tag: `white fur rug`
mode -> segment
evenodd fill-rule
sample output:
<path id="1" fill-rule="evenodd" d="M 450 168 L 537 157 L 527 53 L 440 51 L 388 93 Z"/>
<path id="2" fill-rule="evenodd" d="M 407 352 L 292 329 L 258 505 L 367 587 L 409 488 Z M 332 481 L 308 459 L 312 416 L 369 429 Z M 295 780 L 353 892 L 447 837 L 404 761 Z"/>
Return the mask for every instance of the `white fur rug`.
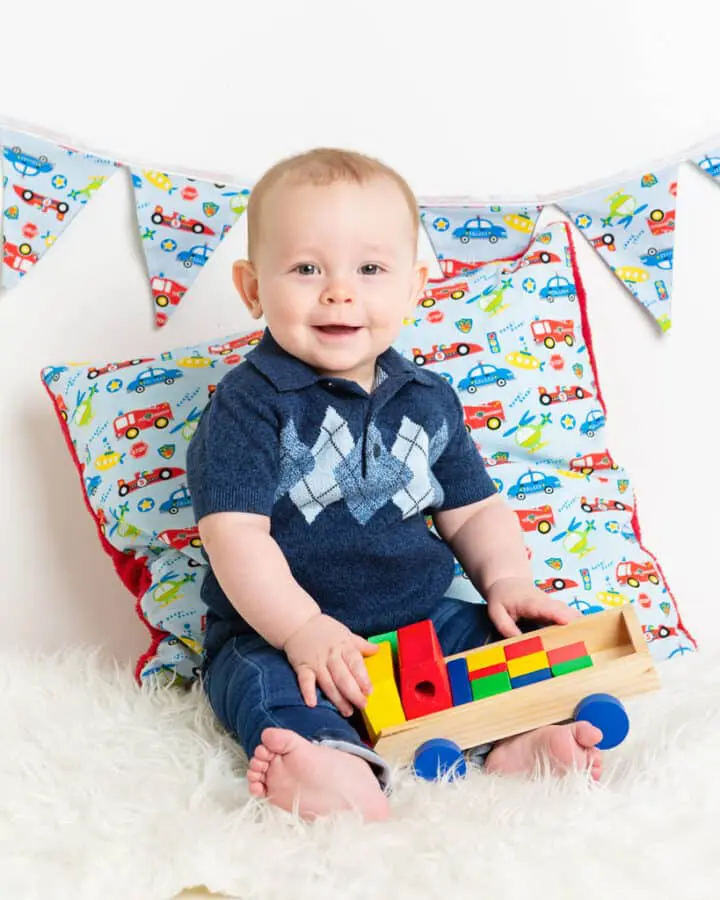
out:
<path id="1" fill-rule="evenodd" d="M 138 691 L 129 671 L 101 660 L 97 653 L 76 648 L 50 658 L 4 652 L 0 661 L 0 893 L 2 900 L 166 900 L 194 885 L 240 898 L 443 900 L 670 898 L 706 900 L 720 896 L 720 796 L 715 768 L 720 752 L 720 643 L 659 666 L 665 690 L 628 703 L 633 725 L 628 741 L 607 755 L 603 785 L 594 787 L 581 772 L 558 782 L 542 777 L 530 781 L 484 776 L 477 771 L 458 784 L 428 784 L 402 773 L 391 800 L 395 818 L 389 824 L 366 826 L 349 814 L 309 826 L 248 799 L 241 760 L 233 742 L 218 730 L 199 689 L 191 693 Z"/>

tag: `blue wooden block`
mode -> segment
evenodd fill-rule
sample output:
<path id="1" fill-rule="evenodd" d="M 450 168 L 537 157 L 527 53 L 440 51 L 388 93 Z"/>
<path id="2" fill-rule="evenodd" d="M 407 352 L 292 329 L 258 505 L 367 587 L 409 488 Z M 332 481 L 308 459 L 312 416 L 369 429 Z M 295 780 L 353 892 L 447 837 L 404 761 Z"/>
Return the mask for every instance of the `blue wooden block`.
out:
<path id="1" fill-rule="evenodd" d="M 447 662 L 447 669 L 451 690 L 454 705 L 457 706 L 474 701 L 469 676 L 467 659 L 463 657 Z"/>
<path id="2" fill-rule="evenodd" d="M 522 675 L 511 679 L 511 685 L 513 689 L 525 686 L 552 678 L 552 673 L 550 668 L 545 668 Z"/>
<path id="3" fill-rule="evenodd" d="M 618 698 L 606 693 L 597 693 L 586 696 L 577 706 L 574 713 L 575 720 L 586 720 L 603 732 L 603 738 L 596 746 L 602 750 L 614 748 L 624 740 L 629 731 L 629 718 L 624 706 Z"/>
<path id="4" fill-rule="evenodd" d="M 463 752 L 458 744 L 448 739 L 436 738 L 425 742 L 418 747 L 414 756 L 413 769 L 416 775 L 426 780 L 434 781 L 446 775 L 449 781 L 465 776 L 467 772 L 467 766 Z"/>

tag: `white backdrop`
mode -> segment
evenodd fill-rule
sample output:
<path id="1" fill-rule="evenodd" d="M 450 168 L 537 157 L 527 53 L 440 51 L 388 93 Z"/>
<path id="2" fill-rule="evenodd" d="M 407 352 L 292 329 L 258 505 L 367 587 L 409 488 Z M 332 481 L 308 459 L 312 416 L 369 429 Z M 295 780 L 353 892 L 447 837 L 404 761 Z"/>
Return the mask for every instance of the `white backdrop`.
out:
<path id="1" fill-rule="evenodd" d="M 279 157 L 318 145 L 345 146 L 379 156 L 404 174 L 418 195 L 465 194 L 480 198 L 559 191 L 630 168 L 645 171 L 652 162 L 720 131 L 714 91 L 720 8 L 698 0 L 583 4 L 564 2 L 493 4 L 447 0 L 441 3 L 364 0 L 206 4 L 128 1 L 110 8 L 88 2 L 34 0 L 31 21 L 22 3 L 4 4 L 0 21 L 0 114 L 52 130 L 80 146 L 123 159 L 251 183 Z M 0 545 L 3 549 L 0 613 L 5 639 L 48 651 L 76 642 L 102 645 L 108 655 L 130 661 L 147 645 L 146 635 L 83 506 L 79 482 L 38 375 L 41 366 L 70 360 L 121 359 L 215 337 L 250 325 L 230 282 L 230 261 L 244 249 L 244 230 L 236 226 L 167 327 L 157 331 L 134 223 L 130 182 L 120 173 L 107 184 L 42 262 L 17 289 L 0 294 Z M 700 640 L 712 629 L 719 590 L 714 572 L 720 534 L 720 481 L 716 473 L 720 302 L 716 263 L 720 241 L 720 189 L 686 163 L 680 173 L 673 329 L 665 338 L 581 240 L 577 241 L 602 385 L 608 409 L 608 446 L 634 479 L 646 545 L 658 556 L 685 620 Z"/>

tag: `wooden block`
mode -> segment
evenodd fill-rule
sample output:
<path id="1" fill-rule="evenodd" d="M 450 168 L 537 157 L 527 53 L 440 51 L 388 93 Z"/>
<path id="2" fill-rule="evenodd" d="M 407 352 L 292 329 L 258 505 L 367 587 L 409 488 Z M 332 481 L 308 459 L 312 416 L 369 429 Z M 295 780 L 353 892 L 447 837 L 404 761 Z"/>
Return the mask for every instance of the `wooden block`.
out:
<path id="1" fill-rule="evenodd" d="M 491 646 L 478 649 L 466 654 L 469 673 L 506 662 L 503 647 Z"/>
<path id="2" fill-rule="evenodd" d="M 468 673 L 467 661 L 462 657 L 452 661 L 447 664 L 447 671 L 452 693 L 453 705 L 456 706 L 473 701 L 473 696 Z"/>
<path id="3" fill-rule="evenodd" d="M 474 700 L 478 700 L 506 692 L 511 690 L 511 682 L 507 672 L 503 672 L 479 679 L 475 679 L 471 682 L 473 697 Z"/>
<path id="4" fill-rule="evenodd" d="M 503 662 L 484 668 L 472 671 L 469 674 L 470 679 L 486 677 L 501 672 L 505 672 L 508 670 L 508 666 L 507 662 Z"/>
<path id="5" fill-rule="evenodd" d="M 398 656 L 401 700 L 407 719 L 417 718 L 432 713 L 451 708 L 453 704 L 451 690 L 445 662 L 434 626 L 430 619 L 398 629 Z"/>
<path id="6" fill-rule="evenodd" d="M 406 719 L 394 677 L 391 642 L 386 641 L 379 644 L 379 649 L 372 657 L 365 657 L 365 663 L 373 688 L 361 713 L 370 738 L 374 743 L 382 729 L 403 723 Z"/>
<path id="7" fill-rule="evenodd" d="M 392 631 L 372 636 L 368 638 L 368 641 L 375 644 L 379 644 L 386 641 L 390 643 L 391 646 L 393 659 L 397 661 L 397 631 Z"/>
<path id="8" fill-rule="evenodd" d="M 593 666 L 592 658 L 589 656 L 583 656 L 553 665 L 551 669 L 553 676 L 558 676 Z"/>
<path id="9" fill-rule="evenodd" d="M 533 671 L 519 676 L 515 678 L 511 678 L 511 684 L 513 689 L 519 688 L 552 678 L 552 674 L 551 669 L 547 668 Z"/>
<path id="10" fill-rule="evenodd" d="M 548 655 L 545 651 L 535 653 L 511 660 L 507 664 L 508 672 L 511 678 L 515 678 L 541 669 L 549 668 Z"/>
<path id="11" fill-rule="evenodd" d="M 589 655 L 585 644 L 582 640 L 574 643 L 565 645 L 548 651 L 548 660 L 551 667 L 567 661 Z"/>
<path id="12" fill-rule="evenodd" d="M 536 636 L 534 637 L 516 641 L 505 645 L 504 650 L 505 658 L 508 662 L 513 659 L 540 652 L 544 650 L 543 642 L 541 637 Z"/>

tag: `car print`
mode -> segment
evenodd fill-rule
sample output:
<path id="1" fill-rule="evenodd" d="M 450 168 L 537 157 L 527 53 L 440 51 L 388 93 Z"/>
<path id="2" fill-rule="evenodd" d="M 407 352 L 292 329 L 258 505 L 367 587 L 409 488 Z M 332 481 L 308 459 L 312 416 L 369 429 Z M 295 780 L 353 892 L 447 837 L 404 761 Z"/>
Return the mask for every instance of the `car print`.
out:
<path id="1" fill-rule="evenodd" d="M 485 363 L 480 363 L 470 369 L 466 376 L 458 382 L 457 388 L 461 391 L 466 391 L 469 393 L 475 393 L 479 387 L 491 384 L 495 384 L 499 387 L 504 387 L 508 381 L 516 379 L 514 373 L 509 369 L 502 367 L 497 367 L 491 364 Z"/>
<path id="2" fill-rule="evenodd" d="M 133 441 L 142 430 L 154 427 L 161 430 L 167 427 L 173 416 L 172 409 L 168 403 L 164 402 L 148 408 L 133 410 L 129 413 L 118 416 L 113 423 L 114 432 L 117 437 L 125 437 Z"/>
<path id="3" fill-rule="evenodd" d="M 51 366 L 44 369 L 42 373 L 42 379 L 47 386 L 51 381 L 56 382 L 58 381 L 63 373 L 68 370 L 68 366 Z"/>
<path id="4" fill-rule="evenodd" d="M 212 254 L 213 250 L 205 245 L 195 245 L 188 250 L 184 250 L 177 254 L 176 259 L 180 262 L 187 268 L 192 268 L 193 265 L 204 266 Z"/>
<path id="5" fill-rule="evenodd" d="M 38 261 L 38 256 L 33 253 L 31 245 L 26 242 L 16 245 L 8 241 L 3 236 L 3 263 L 12 269 L 19 272 L 21 276 L 31 269 L 34 264 Z"/>
<path id="6" fill-rule="evenodd" d="M 134 391 L 141 394 L 146 388 L 155 384 L 163 383 L 167 385 L 171 385 L 178 379 L 184 377 L 184 373 L 178 369 L 169 369 L 163 368 L 151 367 L 144 370 L 132 381 L 127 386 L 127 391 Z"/>
<path id="7" fill-rule="evenodd" d="M 482 268 L 487 263 L 483 262 L 473 262 L 460 260 L 452 258 L 444 258 L 437 260 L 445 278 L 439 279 L 429 278 L 428 281 L 433 282 L 443 281 L 447 279 L 462 275 L 470 274 Z"/>
<path id="8" fill-rule="evenodd" d="M 552 392 L 542 386 L 538 387 L 539 397 L 540 403 L 546 406 L 555 403 L 563 403 L 578 399 L 592 398 L 593 395 L 588 391 L 580 386 L 558 386 Z"/>
<path id="9" fill-rule="evenodd" d="M 157 535 L 157 539 L 174 549 L 179 551 L 188 546 L 196 548 L 200 548 L 202 544 L 197 526 L 186 529 L 167 529 Z"/>
<path id="10" fill-rule="evenodd" d="M 218 345 L 212 345 L 208 346 L 208 353 L 218 355 L 226 355 L 245 346 L 253 346 L 259 343 L 263 335 L 263 331 L 257 331 L 245 336 L 237 338 L 225 343 Z"/>
<path id="11" fill-rule="evenodd" d="M 559 341 L 563 341 L 570 347 L 575 344 L 574 323 L 572 320 L 560 320 L 542 319 L 531 322 L 531 330 L 535 343 L 542 343 L 549 349 L 553 349 Z"/>
<path id="12" fill-rule="evenodd" d="M 529 494 L 541 492 L 548 494 L 552 494 L 555 490 L 560 488 L 561 484 L 560 479 L 553 475 L 548 475 L 538 470 L 528 470 L 528 472 L 522 475 L 515 484 L 508 489 L 508 496 L 513 497 L 521 501 Z"/>
<path id="13" fill-rule="evenodd" d="M 192 502 L 189 491 L 186 485 L 182 485 L 181 487 L 172 492 L 168 500 L 161 504 L 159 508 L 159 512 L 167 512 L 174 516 L 180 509 L 190 507 Z"/>
<path id="14" fill-rule="evenodd" d="M 61 417 L 64 422 L 68 422 L 68 410 L 67 405 L 64 398 L 62 394 L 55 394 L 54 397 L 56 408 L 60 417 Z"/>
<path id="15" fill-rule="evenodd" d="M 617 511 L 621 511 L 632 512 L 632 507 L 619 500 L 608 500 L 597 498 L 591 502 L 588 498 L 583 496 L 581 499 L 581 507 L 585 513 L 589 514 L 594 512 Z"/>
<path id="16" fill-rule="evenodd" d="M 605 233 L 597 237 L 589 239 L 591 244 L 595 249 L 601 249 L 603 248 L 611 252 L 616 252 L 616 247 L 613 233 Z"/>
<path id="17" fill-rule="evenodd" d="M 118 492 L 119 496 L 123 497 L 132 492 L 160 481 L 168 480 L 174 477 L 179 477 L 185 474 L 185 470 L 177 467 L 161 467 L 151 470 L 146 470 L 135 474 L 134 478 L 128 481 L 124 479 L 118 479 Z"/>
<path id="18" fill-rule="evenodd" d="M 617 464 L 613 461 L 608 451 L 589 454 L 583 457 L 577 457 L 570 460 L 569 467 L 571 471 L 579 471 L 586 475 L 592 474 L 595 470 L 602 470 L 611 469 L 615 470 L 619 468 Z"/>
<path id="19" fill-rule="evenodd" d="M 677 630 L 675 626 L 657 625 L 650 626 L 642 624 L 642 630 L 648 643 L 650 643 L 658 639 L 665 639 L 665 638 L 677 635 Z"/>
<path id="20" fill-rule="evenodd" d="M 43 212 L 52 211 L 56 213 L 56 217 L 59 221 L 63 221 L 66 213 L 70 210 L 68 203 L 43 196 L 21 186 L 14 185 L 14 190 L 19 197 L 25 202 Z"/>
<path id="21" fill-rule="evenodd" d="M 616 578 L 619 584 L 637 588 L 644 582 L 649 582 L 656 585 L 660 583 L 660 577 L 654 565 L 650 562 L 640 563 L 630 561 L 619 563 L 616 568 Z"/>
<path id="22" fill-rule="evenodd" d="M 654 209 L 647 219 L 647 223 L 650 230 L 653 235 L 659 235 L 673 231 L 675 228 L 675 210 L 673 209 L 666 211 L 659 209 Z"/>
<path id="23" fill-rule="evenodd" d="M 561 263 L 561 258 L 557 254 L 544 250 L 538 250 L 521 259 L 517 268 L 520 268 L 531 265 L 540 264 Z"/>
<path id="24" fill-rule="evenodd" d="M 471 353 L 481 352 L 484 349 L 480 345 L 461 342 L 457 342 L 450 344 L 433 344 L 432 348 L 429 352 L 425 352 L 418 348 L 412 348 L 413 359 L 416 365 L 421 366 L 465 356 Z"/>
<path id="25" fill-rule="evenodd" d="M 506 451 L 498 451 L 489 457 L 483 457 L 483 461 L 486 467 L 490 467 L 507 464 L 510 462 L 509 453 Z"/>
<path id="26" fill-rule="evenodd" d="M 19 146 L 3 147 L 3 155 L 17 172 L 22 175 L 30 177 L 43 173 L 48 173 L 53 170 L 54 164 L 49 161 L 46 156 L 42 155 L 37 158 L 23 152 Z"/>
<path id="27" fill-rule="evenodd" d="M 155 304 L 160 308 L 164 308 L 170 305 L 177 306 L 187 290 L 185 286 L 173 280 L 157 276 L 152 278 L 150 283 Z"/>
<path id="28" fill-rule="evenodd" d="M 196 234 L 215 235 L 215 231 L 200 221 L 189 218 L 177 212 L 170 214 L 166 213 L 161 205 L 157 205 L 151 216 L 151 221 L 157 225 L 162 225 L 183 231 L 191 232 Z"/>
<path id="29" fill-rule="evenodd" d="M 579 586 L 574 580 L 555 577 L 550 577 L 542 581 L 538 580 L 535 581 L 535 586 L 540 590 L 547 593 L 564 590 L 570 588 L 575 588 Z"/>
<path id="30" fill-rule="evenodd" d="M 484 218 L 476 217 L 468 220 L 461 227 L 454 229 L 452 234 L 453 238 L 459 239 L 463 243 L 467 243 L 472 239 L 486 239 L 491 243 L 495 243 L 500 239 L 505 239 L 507 236 L 507 231 L 504 227 L 499 226 Z"/>
<path id="31" fill-rule="evenodd" d="M 551 506 L 546 505 L 526 510 L 515 510 L 520 525 L 523 531 L 530 532 L 537 530 L 541 534 L 548 534 L 555 523 L 554 514 Z"/>
<path id="32" fill-rule="evenodd" d="M 658 250 L 655 248 L 649 248 L 646 254 L 641 255 L 640 260 L 644 265 L 661 269 L 669 270 L 673 268 L 673 249 L 669 248 Z"/>
<path id="33" fill-rule="evenodd" d="M 136 358 L 131 360 L 118 362 L 112 362 L 101 368 L 92 367 L 87 370 L 87 377 L 89 380 L 93 380 L 101 376 L 124 368 L 152 362 L 154 358 Z"/>
<path id="34" fill-rule="evenodd" d="M 599 430 L 605 426 L 606 420 L 603 410 L 599 409 L 593 409 L 588 412 L 585 420 L 580 427 L 580 432 L 591 439 Z"/>
<path id="35" fill-rule="evenodd" d="M 469 432 L 477 428 L 487 427 L 490 430 L 497 430 L 505 419 L 505 413 L 501 402 L 497 401 L 491 401 L 490 403 L 478 406 L 468 407 L 464 407 L 464 421 L 466 429 Z"/>
<path id="36" fill-rule="evenodd" d="M 467 282 L 459 282 L 453 285 L 430 288 L 425 290 L 417 305 L 426 308 L 430 308 L 435 305 L 438 301 L 449 298 L 457 300 L 462 299 L 470 289 Z"/>
<path id="37" fill-rule="evenodd" d="M 576 290 L 575 286 L 570 280 L 563 276 L 555 275 L 549 279 L 545 287 L 539 291 L 539 297 L 553 303 L 556 298 L 567 297 L 568 300 L 573 301 L 576 299 Z"/>

